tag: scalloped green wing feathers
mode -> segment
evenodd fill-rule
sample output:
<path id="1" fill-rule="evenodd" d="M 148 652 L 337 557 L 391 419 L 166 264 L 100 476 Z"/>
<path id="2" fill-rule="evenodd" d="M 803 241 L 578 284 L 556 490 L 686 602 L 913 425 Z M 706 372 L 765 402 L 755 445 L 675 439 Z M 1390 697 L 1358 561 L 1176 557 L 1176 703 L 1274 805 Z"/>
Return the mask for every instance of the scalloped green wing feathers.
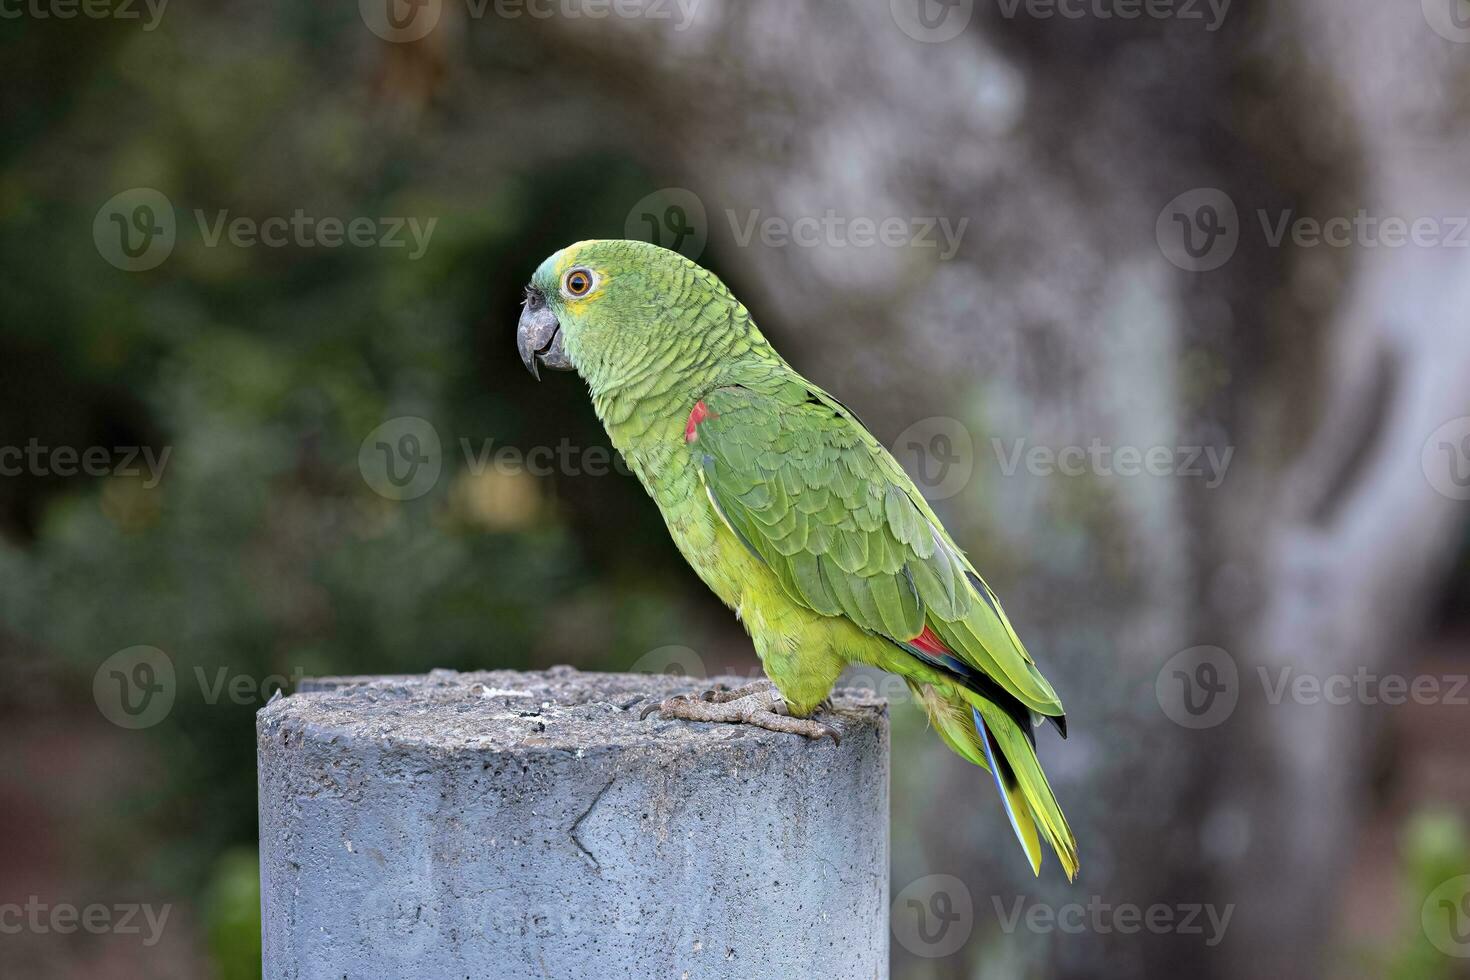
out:
<path id="1" fill-rule="evenodd" d="M 929 628 L 960 661 L 992 679 L 1029 709 L 1048 716 L 1061 716 L 1061 703 L 1024 648 L 996 598 L 946 532 L 901 467 L 843 406 L 818 388 L 793 380 L 764 393 L 736 385 L 706 393 L 701 418 L 691 420 L 688 440 L 710 500 L 734 533 L 771 569 L 789 598 L 824 616 L 844 616 L 864 630 L 904 645 Z"/>

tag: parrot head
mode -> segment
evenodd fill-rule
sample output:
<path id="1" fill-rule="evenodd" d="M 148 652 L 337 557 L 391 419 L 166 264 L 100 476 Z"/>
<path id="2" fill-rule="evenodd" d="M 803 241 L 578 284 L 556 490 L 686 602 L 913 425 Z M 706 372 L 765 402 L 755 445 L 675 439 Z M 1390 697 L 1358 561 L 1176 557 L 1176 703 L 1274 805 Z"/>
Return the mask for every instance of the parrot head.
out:
<path id="1" fill-rule="evenodd" d="M 644 242 L 614 240 L 578 242 L 551 255 L 539 266 L 528 285 L 517 332 L 517 347 L 526 368 L 539 379 L 539 367 L 577 371 L 590 383 L 618 378 L 659 350 L 666 350 L 670 334 L 689 329 L 686 318 L 672 315 L 668 296 L 688 290 L 691 270 L 703 272 L 681 254 Z"/>

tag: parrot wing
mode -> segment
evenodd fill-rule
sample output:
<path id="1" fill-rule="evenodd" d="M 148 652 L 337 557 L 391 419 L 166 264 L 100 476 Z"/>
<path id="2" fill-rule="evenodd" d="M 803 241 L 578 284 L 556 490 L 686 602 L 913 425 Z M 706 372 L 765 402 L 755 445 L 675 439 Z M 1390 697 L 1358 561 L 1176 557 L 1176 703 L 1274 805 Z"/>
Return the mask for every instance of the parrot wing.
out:
<path id="1" fill-rule="evenodd" d="M 869 633 L 882 636 L 995 702 L 1053 717 L 1064 732 L 1062 704 L 1025 649 L 993 593 L 951 539 L 902 468 L 848 410 L 827 393 L 801 380 L 790 380 L 767 392 L 736 385 L 710 391 L 692 408 L 685 437 L 714 508 L 743 544 L 772 570 L 789 598 L 822 615 L 844 616 Z"/>

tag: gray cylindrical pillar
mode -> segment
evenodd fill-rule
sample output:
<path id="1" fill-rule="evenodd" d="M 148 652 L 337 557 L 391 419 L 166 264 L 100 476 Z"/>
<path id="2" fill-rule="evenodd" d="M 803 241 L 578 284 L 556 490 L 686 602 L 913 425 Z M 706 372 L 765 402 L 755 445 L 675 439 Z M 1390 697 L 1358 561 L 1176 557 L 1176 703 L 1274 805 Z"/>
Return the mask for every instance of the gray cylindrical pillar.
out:
<path id="1" fill-rule="evenodd" d="M 888 723 L 883 702 L 857 696 L 836 698 L 842 745 L 743 726 L 638 719 L 643 704 L 708 682 L 671 676 L 588 674 L 560 667 L 544 673 L 498 672 L 316 681 L 262 709 L 257 720 L 265 980 L 435 978 L 886 978 L 888 939 Z"/>

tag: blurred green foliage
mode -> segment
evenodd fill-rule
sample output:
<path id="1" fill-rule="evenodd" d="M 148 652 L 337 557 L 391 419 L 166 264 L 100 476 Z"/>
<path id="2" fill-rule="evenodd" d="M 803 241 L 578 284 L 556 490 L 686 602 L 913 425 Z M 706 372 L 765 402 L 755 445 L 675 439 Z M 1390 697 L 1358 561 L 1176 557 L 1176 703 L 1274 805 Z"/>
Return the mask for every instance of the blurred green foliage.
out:
<path id="1" fill-rule="evenodd" d="M 260 895 L 257 851 L 249 848 L 236 848 L 223 853 L 215 863 L 202 902 L 210 958 L 218 980 L 253 980 L 261 976 L 262 947 L 260 925 Z"/>
<path id="2" fill-rule="evenodd" d="M 5 91 L 0 176 L 0 446 L 145 447 L 168 455 L 162 481 L 31 472 L 0 482 L 0 662 L 45 664 L 75 707 L 90 707 L 92 673 L 112 652 L 141 643 L 164 649 L 176 667 L 178 699 L 163 724 L 117 737 L 154 740 L 163 772 L 96 817 L 90 848 L 104 877 L 145 879 L 201 898 L 219 977 L 254 976 L 259 957 L 255 863 L 254 714 L 280 683 L 306 675 L 542 666 L 568 660 L 588 669 L 623 667 L 674 637 L 687 644 L 690 584 L 642 492 L 630 478 L 473 467 L 460 447 L 605 446 L 603 431 L 567 378 L 537 389 L 516 359 L 513 336 L 522 286 L 544 255 L 580 237 L 621 237 L 629 205 L 661 184 L 616 146 L 546 157 L 477 154 L 476 123 L 374 86 L 398 65 L 360 60 L 396 56 L 361 29 L 354 6 L 334 12 L 275 4 L 228 26 L 183 10 L 146 36 L 117 22 L 8 21 L 0 52 L 19 80 Z M 249 216 L 413 217 L 438 222 L 421 259 L 403 249 L 211 246 L 200 232 L 194 210 Z M 377 495 L 358 470 L 358 446 L 379 423 L 402 414 L 430 419 L 444 444 L 443 474 L 427 496 L 401 503 Z M 158 268 L 130 274 L 105 262 L 91 230 L 103 202 L 129 187 L 156 187 L 173 203 L 178 244 Z M 526 59 L 506 40 L 505 73 L 520 75 Z M 313 44 L 311 58 L 293 53 L 282 36 Z M 280 36 L 265 50 L 254 17 Z"/>
<path id="3" fill-rule="evenodd" d="M 1406 822 L 1400 835 L 1399 902 L 1405 918 L 1394 941 L 1377 947 L 1361 949 L 1354 958 L 1359 961 L 1365 975 L 1391 980 L 1445 980 L 1460 975 L 1454 960 L 1431 942 L 1424 916 L 1425 896 L 1432 896 L 1444 883 L 1466 874 L 1470 866 L 1470 833 L 1463 818 L 1455 811 L 1428 809 L 1413 814 Z"/>

